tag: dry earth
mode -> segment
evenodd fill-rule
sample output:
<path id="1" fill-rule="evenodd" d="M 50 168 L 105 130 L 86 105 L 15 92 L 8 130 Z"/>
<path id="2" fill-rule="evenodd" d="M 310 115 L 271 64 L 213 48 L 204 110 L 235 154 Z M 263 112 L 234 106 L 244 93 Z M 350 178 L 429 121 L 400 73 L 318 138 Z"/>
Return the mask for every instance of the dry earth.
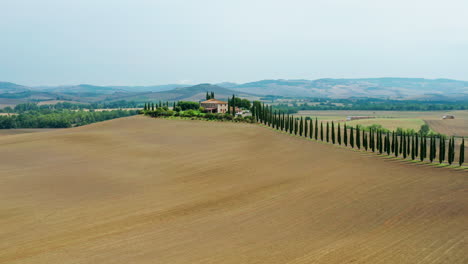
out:
<path id="1" fill-rule="evenodd" d="M 426 120 L 426 122 L 431 128 L 433 130 L 439 133 L 441 133 L 450 136 L 454 135 L 455 136 L 460 136 L 467 137 L 468 135 L 468 119 L 455 119 L 451 120 L 447 119 L 448 120 Z"/>
<path id="2" fill-rule="evenodd" d="M 452 263 L 468 263 L 468 197 L 467 193 L 468 179 L 466 172 L 398 162 L 285 135 L 255 125 L 196 121 L 176 121 L 152 119 L 139 116 L 114 120 L 71 129 L 0 137 L 0 263 L 270 263 Z"/>

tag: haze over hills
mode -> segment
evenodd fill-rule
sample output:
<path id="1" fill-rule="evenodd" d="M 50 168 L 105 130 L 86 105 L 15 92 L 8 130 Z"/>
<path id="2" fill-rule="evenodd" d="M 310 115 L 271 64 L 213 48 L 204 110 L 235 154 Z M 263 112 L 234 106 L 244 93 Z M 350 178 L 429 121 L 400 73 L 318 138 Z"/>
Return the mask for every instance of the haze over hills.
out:
<path id="1" fill-rule="evenodd" d="M 197 101 L 203 99 L 207 91 L 214 91 L 219 99 L 224 99 L 234 94 L 241 97 L 256 99 L 266 95 L 294 97 L 355 98 L 360 97 L 427 100 L 468 100 L 468 81 L 462 81 L 446 79 L 399 78 L 364 78 L 360 79 L 329 79 L 307 80 L 264 80 L 241 84 L 225 82 L 214 85 L 210 84 L 188 85 L 172 84 L 148 86 L 99 86 L 86 84 L 50 87 L 29 87 L 7 82 L 0 82 L 0 102 L 4 104 L 33 101 L 54 100 L 58 99 L 85 102 L 127 100 L 132 101 L 163 100 L 192 100 Z"/>

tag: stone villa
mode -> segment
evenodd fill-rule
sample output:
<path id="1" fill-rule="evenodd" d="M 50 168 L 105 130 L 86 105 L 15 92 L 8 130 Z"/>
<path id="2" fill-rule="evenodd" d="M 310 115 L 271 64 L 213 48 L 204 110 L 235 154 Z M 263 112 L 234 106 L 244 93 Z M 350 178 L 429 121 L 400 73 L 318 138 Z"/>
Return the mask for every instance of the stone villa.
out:
<path id="1" fill-rule="evenodd" d="M 226 102 L 215 99 L 210 99 L 202 102 L 200 102 L 200 106 L 204 108 L 205 108 L 206 111 L 212 113 L 226 113 L 228 110 L 228 103 Z"/>

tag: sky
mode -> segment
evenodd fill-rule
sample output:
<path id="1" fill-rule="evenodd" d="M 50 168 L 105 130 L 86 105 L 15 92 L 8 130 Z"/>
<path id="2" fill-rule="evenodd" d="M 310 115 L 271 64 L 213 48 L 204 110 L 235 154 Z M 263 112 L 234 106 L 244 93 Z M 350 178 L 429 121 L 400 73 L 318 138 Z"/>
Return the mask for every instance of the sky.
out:
<path id="1" fill-rule="evenodd" d="M 62 85 L 83 83 L 101 85 L 150 85 L 174 83 L 187 84 L 229 82 L 241 83 L 265 79 L 292 79 L 402 77 L 441 78 L 468 80 L 468 0 L 233 0 L 0 0 L 0 80 L 27 85 Z"/>

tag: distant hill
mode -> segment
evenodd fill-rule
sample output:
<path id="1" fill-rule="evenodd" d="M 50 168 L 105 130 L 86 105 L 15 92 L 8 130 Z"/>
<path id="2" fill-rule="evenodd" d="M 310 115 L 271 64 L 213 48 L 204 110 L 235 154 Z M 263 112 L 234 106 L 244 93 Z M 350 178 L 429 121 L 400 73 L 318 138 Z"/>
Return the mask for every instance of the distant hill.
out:
<path id="1" fill-rule="evenodd" d="M 397 99 L 407 99 L 431 101 L 452 100 L 468 100 L 468 82 L 448 79 L 398 78 L 364 78 L 360 79 L 329 79 L 307 80 L 264 80 L 241 84 L 225 82 L 214 85 L 210 84 L 201 84 L 192 86 L 176 84 L 145 86 L 99 86 L 87 84 L 49 87 L 30 87 L 8 82 L 0 82 L 0 104 L 12 105 L 24 102 L 34 102 L 54 100 L 76 101 L 86 103 L 102 101 L 115 101 L 122 100 L 142 102 L 152 100 L 189 100 L 196 101 L 203 100 L 207 92 L 215 92 L 216 98 L 225 100 L 233 94 L 247 99 L 256 100 L 268 95 L 290 97 L 318 97 L 341 98 L 356 98 L 363 97 Z"/>
<path id="2" fill-rule="evenodd" d="M 13 93 L 24 92 L 30 90 L 28 87 L 24 86 L 9 82 L 0 82 L 0 94 L 3 93 Z"/>
<path id="3" fill-rule="evenodd" d="M 142 93 L 135 95 L 130 95 L 124 99 L 127 100 L 142 101 L 155 100 L 172 101 L 177 100 L 182 101 L 180 100 L 198 101 L 206 99 L 206 92 L 214 92 L 217 99 L 226 100 L 234 94 L 241 97 L 246 98 L 253 100 L 259 99 L 259 96 L 251 93 L 241 91 L 241 92 L 210 84 L 200 84 L 194 86 L 188 87 L 178 88 L 166 91 L 156 92 Z"/>
<path id="4" fill-rule="evenodd" d="M 238 91 L 246 91 L 257 94 L 266 95 L 320 97 L 342 98 L 359 97 L 370 97 L 400 99 L 413 99 L 424 98 L 426 99 L 435 95 L 450 98 L 468 97 L 468 82 L 445 79 L 402 78 L 367 78 L 363 79 L 332 79 L 304 80 L 265 80 L 231 86 L 229 88 Z"/>

